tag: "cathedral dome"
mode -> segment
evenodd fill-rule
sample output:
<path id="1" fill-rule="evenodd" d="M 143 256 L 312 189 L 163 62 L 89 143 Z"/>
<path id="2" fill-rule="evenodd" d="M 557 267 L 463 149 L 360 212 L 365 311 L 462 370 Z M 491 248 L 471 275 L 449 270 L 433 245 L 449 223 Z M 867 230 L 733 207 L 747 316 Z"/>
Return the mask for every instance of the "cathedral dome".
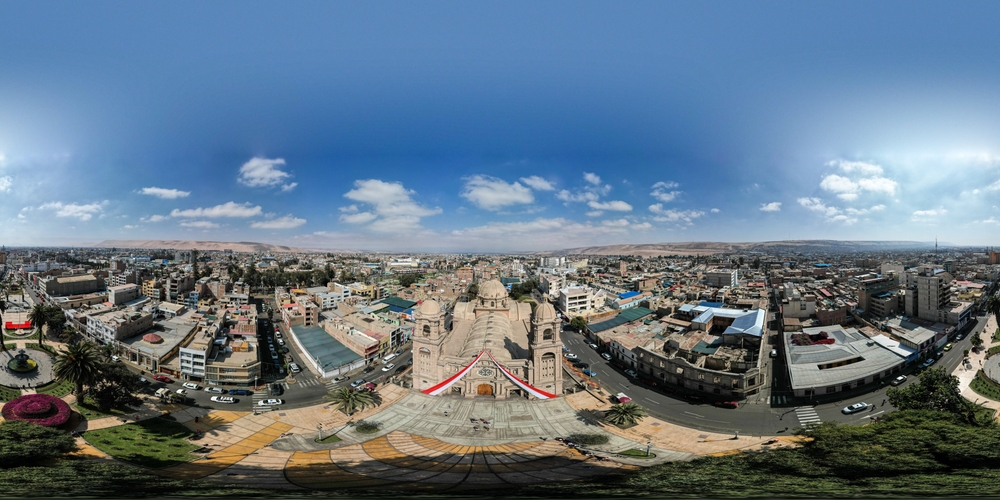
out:
<path id="1" fill-rule="evenodd" d="M 535 320 L 539 322 L 546 322 L 554 320 L 557 316 L 556 312 L 554 308 L 551 304 L 547 302 L 542 302 L 536 309 L 534 313 Z"/>
<path id="2" fill-rule="evenodd" d="M 431 316 L 431 317 L 440 315 L 442 311 L 440 304 L 436 301 L 432 299 L 427 299 L 422 302 L 418 307 L 416 312 L 418 315 L 426 317 Z"/>
<path id="3" fill-rule="evenodd" d="M 478 295 L 480 299 L 493 300 L 500 300 L 508 297 L 508 293 L 506 287 L 498 280 L 493 279 L 485 282 L 479 289 Z"/>

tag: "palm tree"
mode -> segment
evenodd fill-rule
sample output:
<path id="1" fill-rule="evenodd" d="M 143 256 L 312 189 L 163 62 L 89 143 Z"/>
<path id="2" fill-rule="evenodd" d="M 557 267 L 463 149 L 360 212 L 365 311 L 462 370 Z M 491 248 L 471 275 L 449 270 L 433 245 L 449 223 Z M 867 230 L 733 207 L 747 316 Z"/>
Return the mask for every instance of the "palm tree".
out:
<path id="1" fill-rule="evenodd" d="M 0 301 L 0 350 L 6 351 L 5 340 L 5 324 L 1 315 L 6 312 L 7 305 L 7 301 Z"/>
<path id="2" fill-rule="evenodd" d="M 38 333 L 40 346 L 42 345 L 43 337 L 43 328 L 48 320 L 49 311 L 43 304 L 35 304 L 29 314 L 28 318 L 34 326 Z"/>
<path id="3" fill-rule="evenodd" d="M 993 294 L 986 301 L 985 305 L 988 312 L 999 318 L 1000 318 L 1000 295 Z"/>
<path id="4" fill-rule="evenodd" d="M 84 387 L 92 384 L 99 379 L 102 364 L 100 355 L 90 342 L 77 342 L 68 345 L 58 353 L 54 365 L 54 374 L 59 380 L 72 382 L 75 386 L 75 394 L 78 399 L 82 398 Z"/>
<path id="5" fill-rule="evenodd" d="M 605 412 L 604 419 L 615 425 L 622 426 L 629 426 L 637 423 L 646 416 L 646 410 L 635 403 L 625 403 L 614 405 Z"/>
<path id="6" fill-rule="evenodd" d="M 337 390 L 332 393 L 332 400 L 338 410 L 348 415 L 352 415 L 353 413 L 366 409 L 364 408 L 375 406 L 375 399 L 372 393 L 368 391 L 357 391 L 344 387 Z"/>

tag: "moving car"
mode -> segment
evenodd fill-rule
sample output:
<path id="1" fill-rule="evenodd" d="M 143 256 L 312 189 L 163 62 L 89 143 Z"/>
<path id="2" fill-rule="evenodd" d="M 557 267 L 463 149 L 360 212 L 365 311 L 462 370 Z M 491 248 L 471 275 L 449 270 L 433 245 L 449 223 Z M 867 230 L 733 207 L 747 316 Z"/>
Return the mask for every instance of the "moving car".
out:
<path id="1" fill-rule="evenodd" d="M 386 364 L 382 369 L 383 372 L 387 372 L 396 366 L 392 363 L 388 363 L 390 364 Z"/>
<path id="2" fill-rule="evenodd" d="M 739 403 L 736 401 L 720 401 L 713 403 L 716 406 L 722 408 L 730 408 L 735 409 L 739 407 Z"/>
<path id="3" fill-rule="evenodd" d="M 920 367 L 924 369 L 928 368 L 933 365 L 936 361 L 936 358 L 931 358 L 927 359 L 924 363 L 922 363 Z"/>
<path id="4" fill-rule="evenodd" d="M 239 400 L 235 398 L 227 396 L 213 396 L 210 398 L 212 402 L 220 403 L 224 403 L 228 404 L 237 403 Z"/>
<path id="5" fill-rule="evenodd" d="M 397 354 L 393 353 L 394 354 L 390 354 L 384 357 L 382 360 L 383 363 L 387 363 L 397 357 Z"/>
<path id="6" fill-rule="evenodd" d="M 201 388 L 198 384 L 191 382 L 186 382 L 182 384 L 184 388 L 195 390 L 200 390 Z"/>
<path id="7" fill-rule="evenodd" d="M 187 390 L 185 389 L 177 389 L 175 392 L 180 395 L 187 395 Z"/>
<path id="8" fill-rule="evenodd" d="M 964 334 L 960 334 L 956 336 L 955 341 L 960 341 L 964 339 Z"/>
<path id="9" fill-rule="evenodd" d="M 594 343 L 590 343 L 588 344 L 592 349 L 597 350 L 598 349 L 598 345 Z"/>
<path id="10" fill-rule="evenodd" d="M 232 389 L 227 392 L 231 395 L 249 396 L 253 394 L 253 392 L 249 390 L 241 389 Z"/>
<path id="11" fill-rule="evenodd" d="M 612 358 L 610 354 L 608 353 L 601 353 L 601 355 L 605 360 L 610 361 L 611 361 Z"/>
<path id="12" fill-rule="evenodd" d="M 842 411 L 843 414 L 850 414 L 865 410 L 870 406 L 864 402 L 859 402 L 861 403 L 856 403 L 846 407 Z"/>
<path id="13" fill-rule="evenodd" d="M 900 375 L 892 380 L 890 384 L 894 386 L 897 386 L 901 384 L 908 378 L 904 375 Z"/>
<path id="14" fill-rule="evenodd" d="M 153 376 L 154 380 L 165 383 L 171 383 L 174 381 L 173 380 L 166 376 L 161 374 L 158 374 Z"/>
<path id="15" fill-rule="evenodd" d="M 631 369 L 627 369 L 623 372 L 627 375 L 634 378 L 638 376 L 637 372 Z"/>
<path id="16" fill-rule="evenodd" d="M 776 358 L 778 354 L 776 349 L 772 349 L 770 352 L 770 357 L 775 358 Z"/>
<path id="17" fill-rule="evenodd" d="M 333 381 L 335 383 L 341 382 L 346 380 L 350 377 L 344 376 L 338 376 L 334 378 Z"/>
<path id="18" fill-rule="evenodd" d="M 631 401 L 631 400 L 632 399 L 622 392 L 620 392 L 616 394 L 615 398 L 618 403 L 627 403 Z"/>
<path id="19" fill-rule="evenodd" d="M 366 383 L 366 380 L 364 379 L 358 379 L 351 383 L 351 387 L 354 388 Z"/>
<path id="20" fill-rule="evenodd" d="M 951 343 L 949 343 L 945 345 L 942 350 L 945 351 L 949 351 L 953 348 L 953 344 Z"/>
<path id="21" fill-rule="evenodd" d="M 292 362 L 294 363 L 289 363 L 289 369 L 290 369 L 292 373 L 297 373 L 301 372 L 301 369 L 296 363 Z"/>
<path id="22" fill-rule="evenodd" d="M 227 391 L 221 388 L 208 386 L 210 387 L 204 387 L 204 392 L 206 392 L 216 394 L 225 394 L 226 392 Z"/>
<path id="23" fill-rule="evenodd" d="M 258 406 L 266 407 L 269 406 L 275 406 L 283 404 L 283 400 L 279 399 L 265 399 L 258 402 Z"/>
<path id="24" fill-rule="evenodd" d="M 284 388 L 282 384 L 278 383 L 273 383 L 271 386 L 271 391 L 272 395 L 279 395 L 283 394 L 283 392 Z"/>

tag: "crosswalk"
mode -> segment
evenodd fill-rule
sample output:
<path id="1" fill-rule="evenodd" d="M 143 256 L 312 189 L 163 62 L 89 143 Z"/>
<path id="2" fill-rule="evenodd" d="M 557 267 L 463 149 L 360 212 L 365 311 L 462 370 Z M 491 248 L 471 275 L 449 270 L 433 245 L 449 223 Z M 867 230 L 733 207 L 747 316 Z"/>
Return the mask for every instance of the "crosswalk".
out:
<path id="1" fill-rule="evenodd" d="M 786 404 L 788 400 L 786 396 L 770 396 L 770 404 L 773 405 L 781 405 Z"/>
<path id="2" fill-rule="evenodd" d="M 801 426 L 806 427 L 817 425 L 821 423 L 821 419 L 813 407 L 799 407 L 794 410 Z"/>

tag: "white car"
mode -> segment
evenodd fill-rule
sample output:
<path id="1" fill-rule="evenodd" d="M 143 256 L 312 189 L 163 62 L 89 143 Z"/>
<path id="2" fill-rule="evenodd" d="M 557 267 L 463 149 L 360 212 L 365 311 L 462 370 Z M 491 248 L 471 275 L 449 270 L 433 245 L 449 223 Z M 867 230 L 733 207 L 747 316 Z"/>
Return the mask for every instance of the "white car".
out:
<path id="1" fill-rule="evenodd" d="M 187 390 L 183 389 L 178 389 L 174 392 L 179 395 L 187 395 Z"/>
<path id="2" fill-rule="evenodd" d="M 225 393 L 225 390 L 221 388 L 215 387 L 206 387 L 205 386 L 204 391 L 208 393 L 221 394 Z"/>
<path id="3" fill-rule="evenodd" d="M 187 382 L 182 384 L 183 387 L 188 389 L 195 390 L 200 390 L 201 388 L 198 384 L 191 382 Z"/>
<path id="4" fill-rule="evenodd" d="M 295 363 L 289 363 L 289 369 L 290 369 L 292 373 L 299 373 L 301 370 L 299 366 Z"/>
<path id="5" fill-rule="evenodd" d="M 390 364 L 385 365 L 382 369 L 383 372 L 387 372 L 394 368 L 396 366 L 392 363 L 388 363 Z"/>
<path id="6" fill-rule="evenodd" d="M 238 402 L 238 400 L 232 397 L 224 396 L 213 396 L 210 398 L 212 402 L 221 403 L 225 403 L 230 404 Z"/>
<path id="7" fill-rule="evenodd" d="M 578 359 L 578 356 L 572 353 L 566 353 L 565 352 L 564 357 L 569 360 L 574 360 Z"/>
<path id="8" fill-rule="evenodd" d="M 266 407 L 269 406 L 275 406 L 283 404 L 283 400 L 279 399 L 266 399 L 258 402 L 258 406 Z"/>
<path id="9" fill-rule="evenodd" d="M 282 339 L 282 333 L 276 329 L 275 336 L 278 339 Z"/>
<path id="10" fill-rule="evenodd" d="M 843 414 L 850 414 L 865 410 L 870 406 L 864 402 L 859 402 L 861 403 L 856 403 L 846 407 L 842 411 Z"/>

